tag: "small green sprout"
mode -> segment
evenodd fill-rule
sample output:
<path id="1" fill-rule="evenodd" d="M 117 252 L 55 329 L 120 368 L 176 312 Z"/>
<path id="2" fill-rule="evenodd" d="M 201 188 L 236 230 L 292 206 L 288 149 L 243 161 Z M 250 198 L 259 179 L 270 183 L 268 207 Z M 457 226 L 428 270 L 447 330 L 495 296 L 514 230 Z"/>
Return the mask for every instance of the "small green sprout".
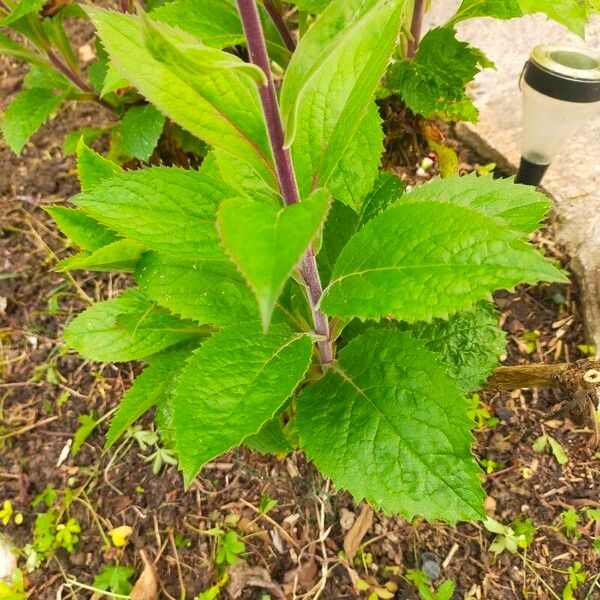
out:
<path id="1" fill-rule="evenodd" d="M 421 570 L 415 570 L 409 569 L 406 575 L 406 579 L 412 583 L 416 588 L 422 600 L 450 600 L 454 594 L 455 588 L 454 582 L 447 580 L 440 585 L 436 591 L 432 590 L 431 586 L 431 582 L 425 573 Z"/>
<path id="2" fill-rule="evenodd" d="M 471 397 L 466 399 L 468 404 L 467 413 L 470 418 L 475 421 L 477 429 L 482 429 L 485 427 L 494 427 L 500 420 L 496 417 L 492 417 L 489 412 L 487 405 L 483 403 L 478 393 L 474 393 Z"/>
<path id="3" fill-rule="evenodd" d="M 570 510 L 564 511 L 559 515 L 561 522 L 562 527 L 567 538 L 577 538 L 579 535 L 578 525 L 579 525 L 581 519 L 579 513 L 575 509 L 571 508 Z"/>
<path id="4" fill-rule="evenodd" d="M 562 596 L 562 600 L 576 600 L 573 592 L 579 588 L 579 586 L 585 582 L 587 577 L 581 570 L 582 566 L 577 560 L 572 566 L 568 567 L 567 573 L 568 577 L 566 585 L 563 589 Z"/>
<path id="5" fill-rule="evenodd" d="M 131 591 L 133 586 L 130 581 L 131 577 L 135 574 L 135 570 L 131 567 L 116 565 L 104 565 L 98 575 L 93 579 L 93 587 L 99 590 L 111 592 L 115 594 L 128 595 Z"/>

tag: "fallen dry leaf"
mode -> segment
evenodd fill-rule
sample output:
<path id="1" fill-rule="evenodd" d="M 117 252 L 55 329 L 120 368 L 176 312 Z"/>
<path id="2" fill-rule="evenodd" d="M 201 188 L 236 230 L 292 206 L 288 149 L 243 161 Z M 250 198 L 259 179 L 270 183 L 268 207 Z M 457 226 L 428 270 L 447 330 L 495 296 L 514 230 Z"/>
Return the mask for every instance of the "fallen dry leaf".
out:
<path id="1" fill-rule="evenodd" d="M 290 596 L 293 590 L 303 592 L 310 590 L 315 585 L 318 574 L 318 565 L 314 559 L 311 559 L 300 564 L 297 568 L 287 572 L 284 577 L 284 588 L 287 595 Z"/>
<path id="2" fill-rule="evenodd" d="M 228 570 L 229 578 L 229 583 L 227 590 L 232 599 L 236 599 L 240 597 L 243 591 L 249 587 L 255 587 L 262 588 L 268 591 L 277 598 L 285 600 L 285 597 L 279 586 L 273 583 L 267 570 L 261 567 L 248 565 L 245 561 L 240 560 L 235 564 L 230 566 Z"/>
<path id="3" fill-rule="evenodd" d="M 372 525 L 374 513 L 371 507 L 367 504 L 363 502 L 361 512 L 354 523 L 349 532 L 345 535 L 343 547 L 347 558 L 351 563 L 364 537 Z"/>
<path id="4" fill-rule="evenodd" d="M 140 553 L 144 566 L 142 573 L 134 586 L 130 595 L 130 600 L 156 600 L 158 597 L 158 579 L 155 567 L 147 558 L 143 550 Z"/>

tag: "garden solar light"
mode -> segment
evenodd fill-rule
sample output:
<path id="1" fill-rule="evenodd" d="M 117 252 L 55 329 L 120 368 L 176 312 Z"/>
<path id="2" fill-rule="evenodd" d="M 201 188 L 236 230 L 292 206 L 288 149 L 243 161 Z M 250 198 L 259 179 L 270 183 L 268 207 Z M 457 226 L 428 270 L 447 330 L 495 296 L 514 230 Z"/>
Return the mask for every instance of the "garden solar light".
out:
<path id="1" fill-rule="evenodd" d="M 534 47 L 524 68 L 520 83 L 522 92 L 524 120 L 521 163 L 515 180 L 519 183 L 538 185 L 549 165 L 565 142 L 591 118 L 600 111 L 600 53 L 586 48 L 555 45 L 539 45 Z"/>

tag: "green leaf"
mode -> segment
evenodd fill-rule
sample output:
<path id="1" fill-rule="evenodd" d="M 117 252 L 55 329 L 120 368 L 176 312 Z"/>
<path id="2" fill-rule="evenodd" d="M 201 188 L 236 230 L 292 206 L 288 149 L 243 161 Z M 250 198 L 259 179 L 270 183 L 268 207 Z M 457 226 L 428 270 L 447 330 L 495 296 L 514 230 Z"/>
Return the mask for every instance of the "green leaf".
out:
<path id="1" fill-rule="evenodd" d="M 403 193 L 405 186 L 399 177 L 389 172 L 383 171 L 379 173 L 378 178 L 364 202 L 361 213 L 360 224 L 362 226 L 369 222 L 373 218 L 393 204 Z"/>
<path id="2" fill-rule="evenodd" d="M 460 165 L 458 154 L 452 147 L 446 144 L 440 144 L 431 138 L 427 138 L 428 144 L 438 157 L 438 161 L 441 177 L 446 178 L 458 173 Z"/>
<path id="3" fill-rule="evenodd" d="M 250 435 L 256 433 L 277 411 L 290 396 L 303 377 L 309 365 L 312 352 L 312 342 L 308 336 L 293 333 L 284 326 L 275 326 L 267 333 L 261 333 L 254 324 L 225 329 L 209 338 L 192 356 L 179 379 L 173 402 L 175 409 L 174 419 L 176 443 L 180 453 L 180 463 L 187 487 L 204 464 L 239 444 Z"/>
<path id="4" fill-rule="evenodd" d="M 151 103 L 143 106 L 135 106 L 130 108 L 123 117 L 120 126 L 120 130 L 123 137 L 123 144 L 125 151 L 133 157 L 145 162 L 149 159 L 152 154 L 162 132 L 165 121 L 165 118 Z"/>
<path id="5" fill-rule="evenodd" d="M 202 163 L 202 170 L 214 177 L 222 180 L 237 192 L 237 196 L 246 197 L 251 200 L 270 203 L 276 206 L 281 206 L 282 198 L 278 191 L 274 191 L 250 166 L 232 155 L 220 150 L 213 150 Z"/>
<path id="6" fill-rule="evenodd" d="M 355 134 L 349 141 L 336 169 L 334 170 L 327 186 L 334 198 L 353 208 L 356 212 L 360 212 L 365 197 L 371 190 L 377 177 L 383 150 L 383 132 L 381 126 L 381 119 L 379 115 L 377 105 L 373 102 L 369 106 Z"/>
<path id="7" fill-rule="evenodd" d="M 106 437 L 105 450 L 110 449 L 118 439 L 130 427 L 147 411 L 154 406 L 162 402 L 173 390 L 176 378 L 182 369 L 191 352 L 187 349 L 163 352 L 150 360 L 150 365 L 134 380 L 133 384 L 121 399 L 117 411 L 111 421 L 109 430 Z"/>
<path id="8" fill-rule="evenodd" d="M 163 309 L 157 308 L 137 290 L 130 289 L 117 298 L 97 303 L 92 306 L 79 315 L 69 324 L 64 333 L 64 340 L 82 355 L 93 360 L 104 362 L 125 362 L 131 360 L 141 359 L 201 334 L 200 329 L 193 323 L 179 319 Z M 134 328 L 129 325 L 135 323 Z"/>
<path id="9" fill-rule="evenodd" d="M 30 13 L 38 12 L 46 2 L 46 0 L 20 0 L 11 12 L 5 17 L 0 20 L 0 26 L 6 26 L 20 19 Z"/>
<path id="10" fill-rule="evenodd" d="M 326 190 L 317 190 L 308 198 L 295 204 L 279 209 L 269 204 L 239 199 L 226 200 L 219 208 L 217 225 L 223 242 L 227 252 L 247 279 L 257 298 L 264 328 L 268 328 L 273 310 L 285 283 L 303 254 L 319 230 L 326 216 L 329 206 L 329 196 Z"/>
<path id="11" fill-rule="evenodd" d="M 593 2 L 576 0 L 463 0 L 457 12 L 449 22 L 455 23 L 469 18 L 487 16 L 502 19 L 509 19 L 532 13 L 544 13 L 550 18 L 563 25 L 580 36 L 584 38 L 584 26 L 587 19 L 590 3 L 593 7 Z"/>
<path id="12" fill-rule="evenodd" d="M 386 87 L 390 93 L 398 93 L 411 110 L 426 117 L 437 116 L 459 120 L 467 120 L 476 121 L 477 112 L 465 93 L 465 87 L 481 69 L 494 66 L 480 51 L 456 39 L 454 29 L 449 27 L 431 29 L 422 39 L 416 53 L 412 59 L 404 59 L 393 64 L 387 73 Z"/>
<path id="13" fill-rule="evenodd" d="M 584 26 L 587 20 L 586 3 L 579 0 L 518 0 L 523 14 L 528 14 L 542 12 L 551 19 L 563 25 L 576 34 L 583 38 L 585 34 Z"/>
<path id="14" fill-rule="evenodd" d="M 98 421 L 94 415 L 87 415 L 83 414 L 78 416 L 79 425 L 74 435 L 73 442 L 70 452 L 72 456 L 75 456 L 79 451 L 84 443 L 94 430 L 98 424 Z"/>
<path id="15" fill-rule="evenodd" d="M 359 217 L 353 209 L 346 205 L 339 202 L 333 202 L 332 206 L 327 218 L 323 230 L 321 247 L 317 255 L 317 262 L 320 275 L 323 282 L 329 282 L 335 263 L 340 253 L 348 241 L 357 232 L 359 221 Z"/>
<path id="16" fill-rule="evenodd" d="M 123 88 L 131 87 L 129 80 L 122 76 L 120 72 L 113 64 L 109 62 L 106 69 L 106 73 L 103 81 L 100 96 L 104 97 L 111 93 Z"/>
<path id="17" fill-rule="evenodd" d="M 72 84 L 60 72 L 49 66 L 44 66 L 33 64 L 23 81 L 23 85 L 28 88 L 43 88 L 51 90 L 64 90 L 72 87 Z"/>
<path id="18" fill-rule="evenodd" d="M 416 186 L 413 190 L 402 197 L 402 202 L 429 201 L 442 201 L 476 210 L 502 224 L 508 225 L 511 229 L 528 234 L 536 230 L 545 217 L 551 205 L 549 198 L 531 186 L 515 184 L 513 179 L 496 179 L 486 176 L 480 177 L 473 173 L 466 176 L 455 175 L 444 179 L 436 178 L 427 184 Z"/>
<path id="19" fill-rule="evenodd" d="M 373 188 L 364 200 L 359 215 L 352 209 L 339 202 L 334 202 L 323 231 L 322 245 L 317 257 L 320 274 L 323 282 L 329 282 L 335 263 L 341 251 L 348 241 L 361 227 L 394 202 L 401 196 L 404 186 L 398 177 L 388 172 L 381 171 Z"/>
<path id="20" fill-rule="evenodd" d="M 357 502 L 365 498 L 377 508 L 398 513 L 408 518 L 418 514 L 427 519 L 442 519 L 452 522 L 483 517 L 483 494 L 476 465 L 470 450 L 473 440 L 462 396 L 436 355 L 426 349 L 422 341 L 412 339 L 408 334 L 390 330 L 370 330 L 352 341 L 340 351 L 338 361 L 330 366 L 322 379 L 302 391 L 297 402 L 297 425 L 301 442 L 309 458 L 340 488 L 347 489 Z"/>
<path id="21" fill-rule="evenodd" d="M 208 47 L 222 48 L 245 44 L 246 40 L 236 6 L 235 0 L 177 0 L 155 10 L 149 15 L 151 19 L 156 20 L 181 29 L 195 37 Z M 268 52 L 271 58 L 283 66 L 288 64 L 292 54 L 282 46 L 281 39 L 263 7 L 259 4 L 259 9 Z"/>
<path id="22" fill-rule="evenodd" d="M 142 259 L 136 273 L 136 278 L 142 291 L 157 303 L 186 318 L 193 319 L 201 323 L 208 323 L 221 326 L 250 321 L 258 322 L 259 318 L 255 299 L 242 276 L 228 258 L 223 254 L 222 260 L 190 261 L 149 252 Z"/>
<path id="23" fill-rule="evenodd" d="M 18 58 L 29 63 L 38 65 L 42 67 L 47 67 L 48 64 L 41 55 L 29 50 L 20 44 L 12 40 L 4 34 L 0 33 L 0 54 L 11 56 Z"/>
<path id="24" fill-rule="evenodd" d="M 40 88 L 32 88 L 20 92 L 11 102 L 3 115 L 2 126 L 2 132 L 7 144 L 15 154 L 19 155 L 29 138 L 33 135 L 52 113 L 56 111 L 64 99 L 64 95 L 56 94 L 51 90 Z"/>
<path id="25" fill-rule="evenodd" d="M 225 534 L 219 541 L 216 559 L 217 564 L 222 564 L 224 563 L 232 565 L 237 563 L 239 554 L 245 551 L 245 544 L 240 540 L 239 535 L 236 531 L 230 530 L 225 533 Z"/>
<path id="26" fill-rule="evenodd" d="M 244 34 L 235 3 L 231 0 L 179 0 L 169 3 L 152 11 L 150 18 L 180 28 L 202 41 L 205 45 L 216 48 L 222 48 L 234 46 L 245 42 Z"/>
<path id="27" fill-rule="evenodd" d="M 469 18 L 487 16 L 502 19 L 509 19 L 521 16 L 523 14 L 520 7 L 519 0 L 463 0 L 458 10 L 449 23 L 455 23 Z"/>
<path id="28" fill-rule="evenodd" d="M 339 256 L 329 285 L 324 293 L 320 306 L 326 314 L 342 317 L 378 318 L 390 315 L 405 321 L 423 320 L 444 316 L 469 307 L 478 301 L 489 297 L 494 290 L 501 288 L 510 289 L 521 282 L 554 281 L 567 281 L 566 277 L 539 253 L 504 227 L 475 211 L 446 203 L 425 201 L 416 203 L 400 203 L 388 209 L 372 220 L 353 237 Z"/>
<path id="29" fill-rule="evenodd" d="M 301 197 L 305 197 L 316 187 L 328 187 L 337 170 L 349 170 L 343 159 L 359 129 L 371 104 L 375 89 L 386 67 L 397 38 L 404 0 L 370 0 L 334 0 L 302 39 L 285 74 L 281 97 L 281 108 L 289 144 L 293 140 L 292 151 Z M 376 152 L 377 148 L 369 140 L 369 152 Z M 350 188 L 356 182 L 347 182 Z"/>
<path id="30" fill-rule="evenodd" d="M 129 581 L 136 571 L 131 567 L 116 565 L 104 565 L 100 573 L 96 575 L 93 581 L 93 587 L 102 590 L 111 592 L 115 594 L 127 595 L 132 591 L 133 587 Z"/>
<path id="31" fill-rule="evenodd" d="M 80 183 L 83 192 L 88 192 L 101 183 L 111 179 L 120 174 L 124 173 L 123 169 L 116 164 L 100 155 L 85 145 L 84 141 L 80 139 L 77 145 L 77 166 Z"/>
<path id="32" fill-rule="evenodd" d="M 148 248 L 184 258 L 219 260 L 224 258 L 215 227 L 216 213 L 219 201 L 236 196 L 236 192 L 217 179 L 205 174 L 204 169 L 196 171 L 172 167 L 154 167 L 146 169 L 126 172 L 116 178 L 106 180 L 92 189 L 74 197 L 72 201 L 89 215 L 110 229 L 125 237 L 138 242 Z"/>
<path id="33" fill-rule="evenodd" d="M 115 235 L 96 221 L 85 214 L 82 210 L 60 206 L 50 206 L 45 209 L 50 215 L 64 235 L 73 243 L 85 250 L 94 251 L 99 249 L 117 240 Z"/>
<path id="34" fill-rule="evenodd" d="M 292 451 L 293 447 L 285 434 L 282 424 L 280 416 L 276 416 L 264 424 L 258 432 L 247 437 L 242 443 L 252 450 L 267 454 L 284 454 Z"/>
<path id="35" fill-rule="evenodd" d="M 134 272 L 143 254 L 147 250 L 140 244 L 128 239 L 121 239 L 110 243 L 92 252 L 83 252 L 59 261 L 55 267 L 56 270 L 61 271 L 85 270 L 94 271 L 123 272 Z"/>
<path id="36" fill-rule="evenodd" d="M 559 464 L 563 465 L 567 464 L 569 460 L 568 455 L 564 448 L 556 439 L 551 436 L 548 436 L 548 442 L 550 446 L 552 453 Z"/>
<path id="37" fill-rule="evenodd" d="M 82 127 L 84 128 L 77 129 L 69 133 L 64 139 L 62 145 L 62 149 L 65 154 L 68 155 L 76 154 L 79 139 L 83 139 L 83 143 L 88 146 L 101 136 L 106 131 L 104 128 L 92 127 Z"/>
<path id="38" fill-rule="evenodd" d="M 293 0 L 291 3 L 296 5 L 300 11 L 305 11 L 309 12 L 313 14 L 318 14 L 324 11 L 331 2 L 331 0 Z"/>
<path id="39" fill-rule="evenodd" d="M 430 323 L 418 322 L 406 327 L 407 331 L 414 337 L 424 341 L 428 349 L 439 354 L 442 361 L 447 364 L 452 375 L 456 377 L 458 386 L 465 392 L 477 390 L 482 386 L 499 362 L 499 358 L 505 351 L 506 343 L 505 334 L 498 326 L 498 316 L 493 306 L 488 302 L 483 301 L 470 309 L 456 313 L 447 319 L 434 319 Z"/>
<path id="40" fill-rule="evenodd" d="M 250 165 L 276 190 L 276 181 L 266 129 L 255 83 L 247 75 L 229 67 L 236 59 L 233 55 L 200 46 L 189 35 L 156 21 L 152 26 L 155 30 L 150 38 L 156 46 L 151 49 L 147 47 L 141 22 L 138 17 L 107 11 L 87 5 L 87 10 L 112 61 L 122 74 L 162 113 L 209 144 L 233 154 Z M 205 67 L 211 59 L 214 67 L 199 69 L 194 62 L 199 52 L 203 53 Z M 155 57 L 162 51 L 162 61 Z M 228 66 L 218 66 L 224 61 Z M 238 59 L 238 64 L 247 64 Z"/>

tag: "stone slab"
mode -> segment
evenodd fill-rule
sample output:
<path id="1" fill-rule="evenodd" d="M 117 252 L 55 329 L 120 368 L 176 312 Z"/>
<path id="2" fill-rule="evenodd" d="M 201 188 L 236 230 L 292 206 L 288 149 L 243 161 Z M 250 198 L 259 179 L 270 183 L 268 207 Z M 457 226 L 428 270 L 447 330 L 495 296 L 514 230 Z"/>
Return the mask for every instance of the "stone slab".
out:
<path id="1" fill-rule="evenodd" d="M 600 18 L 587 25 L 585 42 L 562 26 L 547 19 L 544 15 L 536 14 L 506 21 L 487 18 L 470 19 L 457 25 L 457 37 L 483 50 L 496 65 L 496 70 L 488 69 L 479 74 L 469 91 L 480 112 L 478 125 L 461 124 L 458 129 L 460 136 L 487 159 L 503 163 L 504 167 L 514 168 L 519 164 L 522 114 L 521 99 L 518 83 L 523 66 L 533 46 L 542 43 L 563 43 L 590 46 L 600 50 Z M 564 245 L 572 258 L 572 268 L 578 277 L 582 291 L 588 337 L 600 350 L 600 109 L 598 116 L 580 131 L 577 136 L 567 142 L 559 156 L 549 168 L 543 182 L 544 187 L 554 201 L 556 212 L 556 233 L 558 241 Z M 455 0 L 437 0 L 427 17 L 426 28 L 440 24 L 454 13 L 461 1 Z"/>

